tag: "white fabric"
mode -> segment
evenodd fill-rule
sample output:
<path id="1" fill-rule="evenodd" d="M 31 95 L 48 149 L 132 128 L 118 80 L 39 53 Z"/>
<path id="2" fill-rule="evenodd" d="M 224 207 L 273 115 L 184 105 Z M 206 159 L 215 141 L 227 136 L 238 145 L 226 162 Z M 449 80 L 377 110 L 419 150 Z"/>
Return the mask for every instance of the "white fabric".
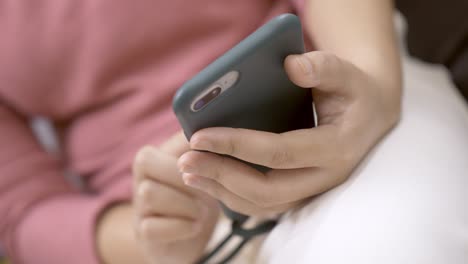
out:
<path id="1" fill-rule="evenodd" d="M 260 255 L 261 261 L 275 264 L 292 263 L 337 264 L 348 263 L 371 264 L 395 263 L 454 264 L 468 263 L 468 107 L 451 82 L 448 74 L 443 67 L 422 63 L 404 54 L 404 87 L 403 110 L 401 122 L 374 150 L 345 183 L 333 190 L 315 199 L 305 207 L 289 215 L 272 232 L 263 245 Z"/>

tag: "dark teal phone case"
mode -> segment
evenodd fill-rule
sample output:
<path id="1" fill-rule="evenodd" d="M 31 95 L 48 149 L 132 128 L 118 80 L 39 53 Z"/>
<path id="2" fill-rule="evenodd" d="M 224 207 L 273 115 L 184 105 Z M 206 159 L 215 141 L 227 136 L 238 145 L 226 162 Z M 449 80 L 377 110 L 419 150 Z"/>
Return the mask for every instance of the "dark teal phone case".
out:
<path id="1" fill-rule="evenodd" d="M 198 130 L 210 127 L 225 127 L 244 128 L 279 133 L 287 131 L 310 127 L 314 125 L 311 94 L 310 89 L 299 88 L 289 80 L 283 66 L 284 59 L 291 54 L 300 54 L 304 52 L 304 46 L 300 21 L 297 16 L 290 14 L 284 14 L 272 19 L 212 63 L 183 85 L 177 92 L 173 101 L 173 108 L 188 140 Z M 236 69 L 240 74 L 239 79 L 235 85 L 220 95 L 204 108 L 197 112 L 193 112 L 191 108 L 192 101 L 203 91 L 226 73 Z"/>
<path id="2" fill-rule="evenodd" d="M 290 14 L 283 14 L 273 19 L 261 27 L 212 63 L 190 80 L 185 83 L 177 92 L 173 101 L 173 108 L 186 136 L 189 140 L 194 133 L 201 129 L 211 127 L 226 127 L 243 128 L 278 133 L 305 128 L 311 128 L 315 123 L 312 105 L 311 91 L 297 86 L 290 81 L 283 67 L 284 59 L 291 54 L 300 54 L 304 52 L 304 46 L 300 21 L 297 16 Z M 240 72 L 239 79 L 235 85 L 221 94 L 205 107 L 195 113 L 190 107 L 194 99 L 208 87 L 228 72 L 234 70 Z M 223 206 L 225 214 L 232 219 L 238 221 L 245 221 L 247 216 L 236 213 Z M 253 164 L 249 164 L 260 171 L 265 171 L 269 169 Z"/>

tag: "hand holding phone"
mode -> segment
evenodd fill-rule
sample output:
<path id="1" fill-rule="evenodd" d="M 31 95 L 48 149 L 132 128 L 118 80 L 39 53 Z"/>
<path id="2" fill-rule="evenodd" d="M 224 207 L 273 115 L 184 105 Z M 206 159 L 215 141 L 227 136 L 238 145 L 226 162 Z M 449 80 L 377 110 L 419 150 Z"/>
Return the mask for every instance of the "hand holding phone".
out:
<path id="1" fill-rule="evenodd" d="M 301 23 L 295 15 L 285 14 L 275 18 L 260 28 L 204 69 L 180 88 L 174 98 L 173 107 L 186 136 L 189 141 L 193 134 L 201 129 L 212 127 L 224 127 L 239 128 L 278 133 L 312 127 L 314 123 L 311 92 L 296 85 L 290 81 L 283 67 L 284 59 L 291 54 L 300 54 L 304 52 Z M 265 171 L 269 168 L 251 163 L 249 164 L 258 170 Z M 244 218 L 227 210 L 225 212 L 232 218 Z"/>

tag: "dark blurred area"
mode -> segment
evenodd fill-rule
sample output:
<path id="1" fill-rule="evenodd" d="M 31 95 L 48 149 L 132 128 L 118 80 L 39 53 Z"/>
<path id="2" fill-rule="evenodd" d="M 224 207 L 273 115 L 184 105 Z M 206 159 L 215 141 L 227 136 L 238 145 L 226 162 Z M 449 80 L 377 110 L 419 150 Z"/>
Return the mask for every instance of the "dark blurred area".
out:
<path id="1" fill-rule="evenodd" d="M 410 54 L 423 60 L 428 62 L 444 64 L 449 70 L 455 83 L 459 88 L 464 97 L 468 100 L 468 0 L 396 0 L 396 5 L 406 18 L 408 23 L 408 33 L 406 37 L 408 47 Z"/>

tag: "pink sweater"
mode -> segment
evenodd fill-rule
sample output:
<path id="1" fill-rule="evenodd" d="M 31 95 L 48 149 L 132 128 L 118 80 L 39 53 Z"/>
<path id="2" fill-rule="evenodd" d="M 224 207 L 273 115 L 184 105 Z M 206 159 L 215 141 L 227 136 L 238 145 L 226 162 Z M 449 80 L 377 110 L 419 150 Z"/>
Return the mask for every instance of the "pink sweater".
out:
<path id="1" fill-rule="evenodd" d="M 52 264 L 59 263 L 98 263 L 94 240 L 96 216 L 109 204 L 130 199 L 131 169 L 132 157 L 140 146 L 147 144 L 157 145 L 180 128 L 171 110 L 172 96 L 178 87 L 198 71 L 274 15 L 293 10 L 289 1 L 255 0 L 200 0 L 196 1 L 176 0 L 167 1 L 157 0 L 46 0 L 40 1 L 2 0 L 0 7 L 0 245 L 16 263 Z M 28 125 L 28 119 L 38 115 L 50 118 L 60 129 L 64 158 L 59 160 L 46 153 L 35 139 Z M 64 168 L 77 172 L 86 184 L 86 191 L 75 188 L 64 179 Z"/>

